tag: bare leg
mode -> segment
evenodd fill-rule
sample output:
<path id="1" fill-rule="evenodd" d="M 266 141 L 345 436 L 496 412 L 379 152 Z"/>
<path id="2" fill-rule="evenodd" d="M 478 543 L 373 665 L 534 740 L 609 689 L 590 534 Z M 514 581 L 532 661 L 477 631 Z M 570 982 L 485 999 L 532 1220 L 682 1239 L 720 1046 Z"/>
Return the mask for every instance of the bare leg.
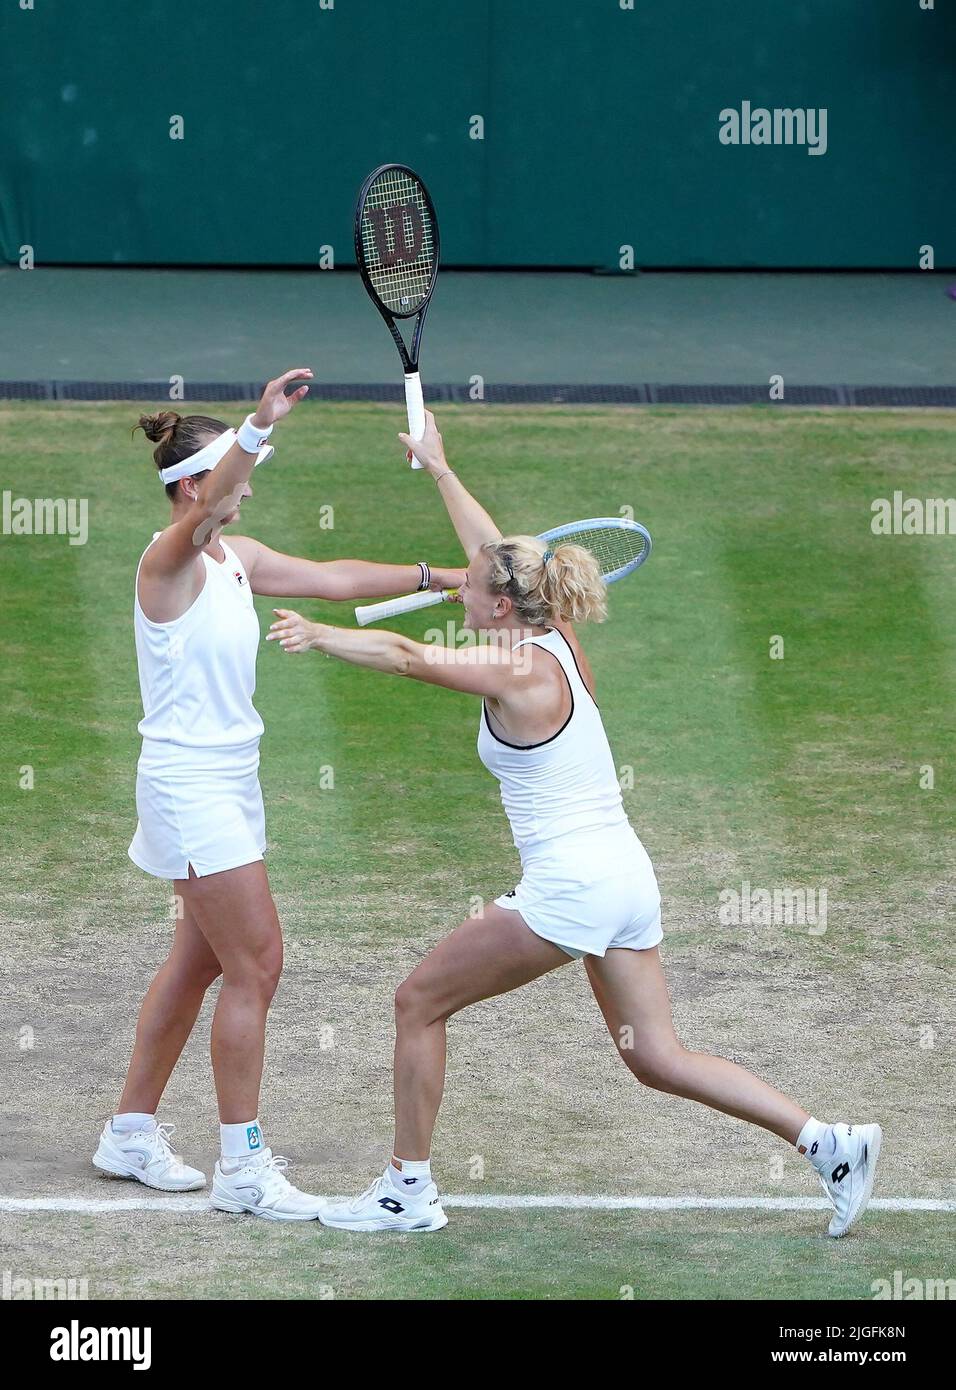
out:
<path id="1" fill-rule="evenodd" d="M 199 930 L 187 906 L 182 919 L 176 925 L 174 943 L 166 960 L 156 974 L 143 1001 L 137 1024 L 134 1048 L 118 1112 L 155 1113 L 171 1073 L 193 1028 L 207 988 L 220 974 L 221 968 L 218 959 Z"/>
<path id="2" fill-rule="evenodd" d="M 217 874 L 176 881 L 176 885 L 213 953 L 221 963 L 223 980 L 213 1020 L 211 1049 L 221 1122 L 242 1123 L 257 1117 L 264 1052 L 266 1015 L 281 974 L 283 949 L 280 926 L 262 860 Z"/>
<path id="3" fill-rule="evenodd" d="M 657 947 L 641 951 L 610 949 L 604 958 L 586 956 L 585 963 L 594 994 L 623 1060 L 638 1080 L 650 1087 L 694 1100 L 771 1131 L 793 1144 L 810 1115 L 787 1097 L 740 1066 L 722 1058 L 686 1050 L 675 1037 L 668 994 Z"/>
<path id="4" fill-rule="evenodd" d="M 448 1017 L 476 1001 L 511 991 L 572 959 L 558 947 L 533 934 L 519 913 L 491 905 L 486 908 L 482 919 L 466 920 L 432 951 L 399 988 L 396 994 L 395 1095 L 395 1155 L 407 1160 L 423 1160 L 429 1158 L 433 1131 L 443 1092 L 445 1065 L 445 1023 Z"/>

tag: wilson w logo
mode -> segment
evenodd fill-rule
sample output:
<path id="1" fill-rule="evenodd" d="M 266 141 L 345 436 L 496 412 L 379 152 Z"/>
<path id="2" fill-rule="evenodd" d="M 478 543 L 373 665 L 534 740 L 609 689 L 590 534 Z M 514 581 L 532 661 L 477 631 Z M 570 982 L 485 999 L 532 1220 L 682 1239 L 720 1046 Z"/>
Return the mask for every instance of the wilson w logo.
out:
<path id="1" fill-rule="evenodd" d="M 373 237 L 381 266 L 388 268 L 400 262 L 410 263 L 415 261 L 421 253 L 424 241 L 424 226 L 421 212 L 416 204 L 410 203 L 405 205 L 393 204 L 386 208 L 368 206 L 366 213 L 371 225 Z"/>

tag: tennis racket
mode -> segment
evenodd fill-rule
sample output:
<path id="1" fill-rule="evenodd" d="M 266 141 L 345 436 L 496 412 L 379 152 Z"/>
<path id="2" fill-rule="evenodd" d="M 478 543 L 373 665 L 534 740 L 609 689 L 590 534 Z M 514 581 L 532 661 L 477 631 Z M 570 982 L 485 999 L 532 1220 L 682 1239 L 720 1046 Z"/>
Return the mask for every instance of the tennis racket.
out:
<path id="1" fill-rule="evenodd" d="M 597 558 L 606 584 L 611 584 L 632 573 L 646 561 L 652 549 L 651 537 L 646 528 L 636 522 L 621 518 L 593 518 L 557 527 L 540 534 L 538 539 L 546 543 L 566 541 L 585 547 Z M 454 594 L 456 589 L 415 593 L 356 608 L 354 617 L 360 626 L 438 604 Z"/>
<path id="2" fill-rule="evenodd" d="M 436 283 L 439 260 L 439 229 L 433 203 L 421 179 L 408 166 L 393 164 L 379 166 L 363 182 L 356 205 L 354 228 L 356 261 L 366 290 L 388 326 L 400 354 L 404 370 L 405 393 L 410 437 L 421 440 L 426 426 L 424 401 L 418 366 L 422 330 L 429 302 Z M 416 317 L 410 348 L 405 342 L 395 320 Z M 423 466 L 412 456 L 411 467 Z"/>

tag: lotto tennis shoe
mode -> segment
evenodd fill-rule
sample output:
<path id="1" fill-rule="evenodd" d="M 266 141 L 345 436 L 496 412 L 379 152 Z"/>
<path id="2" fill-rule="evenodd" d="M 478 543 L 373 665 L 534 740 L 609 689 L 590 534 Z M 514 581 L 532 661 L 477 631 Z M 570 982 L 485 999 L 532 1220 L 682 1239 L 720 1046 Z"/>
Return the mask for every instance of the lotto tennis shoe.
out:
<path id="1" fill-rule="evenodd" d="M 293 1186 L 285 1176 L 288 1160 L 266 1149 L 241 1161 L 236 1171 L 224 1172 L 221 1159 L 215 1165 L 211 1203 L 214 1208 L 231 1213 L 247 1212 L 274 1221 L 316 1220 L 325 1204 L 323 1199 L 303 1192 Z"/>
<path id="2" fill-rule="evenodd" d="M 828 1233 L 833 1238 L 842 1237 L 865 1211 L 871 1197 L 877 1161 L 881 1152 L 882 1130 L 878 1124 L 848 1126 L 836 1123 L 831 1129 L 836 1143 L 833 1153 L 816 1164 L 821 1182 L 835 1208 L 835 1213 L 829 1224 Z"/>
<path id="3" fill-rule="evenodd" d="M 124 1134 L 115 1133 L 109 1120 L 102 1133 L 97 1150 L 92 1159 L 93 1165 L 106 1174 L 136 1180 L 152 1188 L 170 1192 L 188 1191 L 204 1187 L 207 1181 L 205 1173 L 185 1165 L 172 1151 L 169 1141 L 175 1127 L 167 1124 L 156 1125 L 153 1129 Z"/>
<path id="4" fill-rule="evenodd" d="M 447 1225 L 448 1219 L 441 1206 L 436 1185 L 431 1181 L 417 1194 L 411 1195 L 396 1188 L 387 1172 L 357 1198 L 347 1203 L 326 1205 L 318 1217 L 323 1224 L 333 1228 L 366 1232 L 387 1230 L 415 1232 L 435 1232 Z"/>

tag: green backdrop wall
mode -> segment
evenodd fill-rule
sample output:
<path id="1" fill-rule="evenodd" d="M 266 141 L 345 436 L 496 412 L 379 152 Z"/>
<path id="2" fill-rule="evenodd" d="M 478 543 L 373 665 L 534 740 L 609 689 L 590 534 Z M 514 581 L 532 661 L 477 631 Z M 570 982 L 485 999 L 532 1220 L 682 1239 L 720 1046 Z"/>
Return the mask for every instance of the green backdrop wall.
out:
<path id="1" fill-rule="evenodd" d="M 445 264 L 615 266 L 625 244 L 642 266 L 917 266 L 920 246 L 933 245 L 937 267 L 956 264 L 956 184 L 953 155 L 956 19 L 951 2 L 919 0 L 636 0 L 631 10 L 619 0 L 332 0 L 217 0 L 3 0 L 0 16 L 0 254 L 11 263 L 30 245 L 38 263 L 308 264 L 331 244 L 337 265 L 351 262 L 351 207 L 362 176 L 391 158 L 412 164 L 428 181 L 441 216 Z M 746 102 L 770 108 L 827 108 L 827 150 L 820 156 L 799 145 L 726 145 L 718 139 L 720 111 Z M 169 138 L 174 116 L 182 117 L 184 139 Z M 470 138 L 475 115 L 484 119 L 484 139 Z"/>

